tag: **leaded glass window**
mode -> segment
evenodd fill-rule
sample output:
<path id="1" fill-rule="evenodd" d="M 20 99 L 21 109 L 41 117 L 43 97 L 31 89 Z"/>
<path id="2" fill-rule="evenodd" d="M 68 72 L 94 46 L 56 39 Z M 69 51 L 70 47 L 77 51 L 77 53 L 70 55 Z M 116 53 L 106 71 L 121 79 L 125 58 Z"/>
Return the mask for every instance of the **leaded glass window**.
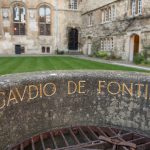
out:
<path id="1" fill-rule="evenodd" d="M 138 3 L 138 13 L 141 14 L 142 14 L 142 0 L 139 0 Z"/>
<path id="2" fill-rule="evenodd" d="M 135 16 L 136 12 L 136 0 L 132 0 L 132 15 Z"/>
<path id="3" fill-rule="evenodd" d="M 13 31 L 14 35 L 25 35 L 26 33 L 26 10 L 24 6 L 20 4 L 15 4 L 13 7 Z"/>
<path id="4" fill-rule="evenodd" d="M 70 0 L 69 5 L 69 9 L 77 9 L 78 8 L 78 4 L 77 0 Z"/>
<path id="5" fill-rule="evenodd" d="M 39 34 L 42 35 L 50 35 L 51 33 L 51 9 L 47 6 L 41 6 L 39 9 Z"/>

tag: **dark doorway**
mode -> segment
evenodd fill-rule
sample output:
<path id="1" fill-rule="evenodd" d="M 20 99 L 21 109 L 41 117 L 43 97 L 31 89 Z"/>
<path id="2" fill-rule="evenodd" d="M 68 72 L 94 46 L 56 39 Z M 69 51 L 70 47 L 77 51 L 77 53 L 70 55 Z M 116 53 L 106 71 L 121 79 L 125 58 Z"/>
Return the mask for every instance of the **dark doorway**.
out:
<path id="1" fill-rule="evenodd" d="M 21 54 L 22 52 L 22 50 L 21 45 L 15 45 L 15 54 Z"/>
<path id="2" fill-rule="evenodd" d="M 134 56 L 138 54 L 139 52 L 139 37 L 140 36 L 136 35 L 134 37 Z"/>
<path id="3" fill-rule="evenodd" d="M 139 52 L 140 43 L 140 39 L 139 35 L 135 34 L 133 34 L 130 38 L 130 54 L 129 59 L 132 63 L 134 58 Z"/>
<path id="4" fill-rule="evenodd" d="M 68 49 L 71 50 L 78 50 L 78 30 L 74 28 L 72 28 L 69 30 L 68 39 Z"/>

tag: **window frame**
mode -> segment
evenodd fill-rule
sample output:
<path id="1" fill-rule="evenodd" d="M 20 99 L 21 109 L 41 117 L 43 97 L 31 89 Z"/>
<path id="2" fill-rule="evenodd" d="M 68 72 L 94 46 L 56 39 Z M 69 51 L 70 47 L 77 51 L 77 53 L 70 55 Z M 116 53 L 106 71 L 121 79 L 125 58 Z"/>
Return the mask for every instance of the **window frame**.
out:
<path id="1" fill-rule="evenodd" d="M 46 4 L 44 4 L 40 5 L 40 7 L 38 9 L 38 26 L 39 36 L 51 36 L 52 34 L 52 29 L 51 31 L 52 23 L 52 17 L 51 13 L 52 15 L 52 10 L 50 6 Z M 43 8 L 44 10 L 44 17 L 45 21 L 40 21 L 40 9 Z M 48 24 L 46 21 L 46 19 L 48 15 L 47 16 L 46 11 L 47 7 L 50 11 L 50 15 L 49 18 L 50 20 Z M 45 28 L 44 29 L 43 35 L 42 33 L 41 35 L 42 31 L 41 33 L 41 27 Z M 47 31 L 47 26 L 49 26 L 49 28 L 48 29 Z M 48 34 L 47 32 L 49 30 Z"/>
<path id="2" fill-rule="evenodd" d="M 69 0 L 69 9 L 74 10 L 78 10 L 78 0 Z"/>
<path id="3" fill-rule="evenodd" d="M 143 1 L 142 0 L 138 0 L 138 14 L 141 15 L 142 15 L 143 3 L 142 4 Z"/>
<path id="4" fill-rule="evenodd" d="M 131 7 L 130 5 L 131 12 L 130 10 L 131 13 L 129 14 L 133 17 L 139 16 L 142 15 L 143 11 L 143 1 L 141 0 L 131 0 L 130 3 Z"/>
<path id="5" fill-rule="evenodd" d="M 112 5 L 105 6 L 105 7 L 101 9 L 101 19 L 102 17 L 101 22 L 102 24 L 111 22 L 116 20 L 116 5 L 114 4 L 110 4 Z"/>
<path id="6" fill-rule="evenodd" d="M 12 4 L 12 10 L 11 8 L 12 14 L 12 18 L 11 16 L 12 24 L 12 34 L 15 36 L 25 36 L 27 33 L 27 10 L 25 4 L 20 2 L 16 2 Z M 15 7 L 18 7 L 19 9 L 19 21 L 15 21 L 15 15 L 14 11 Z M 21 16 L 22 14 L 20 12 L 21 8 L 24 8 L 25 14 L 24 18 L 24 22 L 21 21 Z M 14 30 L 17 30 L 15 26 L 19 25 L 17 26 L 20 26 L 18 28 L 18 32 Z M 22 31 L 21 26 L 24 26 Z"/>
<path id="7" fill-rule="evenodd" d="M 93 26 L 93 13 L 89 13 L 88 16 L 88 26 Z"/>
<path id="8" fill-rule="evenodd" d="M 105 38 L 101 38 L 100 41 L 100 46 L 101 50 L 106 51 L 108 51 L 109 52 L 114 50 L 114 38 L 112 37 L 107 37 Z"/>

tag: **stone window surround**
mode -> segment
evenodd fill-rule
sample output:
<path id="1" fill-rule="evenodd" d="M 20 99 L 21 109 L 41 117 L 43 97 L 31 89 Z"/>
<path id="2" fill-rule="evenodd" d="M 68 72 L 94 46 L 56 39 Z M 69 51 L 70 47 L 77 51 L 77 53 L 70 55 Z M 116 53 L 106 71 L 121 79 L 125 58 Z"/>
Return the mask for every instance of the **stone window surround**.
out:
<path id="1" fill-rule="evenodd" d="M 112 51 L 114 48 L 114 41 L 113 37 L 108 37 L 104 38 L 101 38 L 100 41 L 100 46 L 101 50 L 106 51 Z"/>
<path id="2" fill-rule="evenodd" d="M 16 41 L 13 45 L 14 49 L 13 47 L 13 52 L 15 55 L 15 47 L 16 45 L 20 45 L 22 49 L 23 47 L 24 51 L 21 53 L 24 54 L 25 54 L 27 49 L 27 45 L 23 43 L 18 42 L 17 44 Z"/>
<path id="3" fill-rule="evenodd" d="M 41 48 L 41 53 L 46 53 L 44 54 L 49 53 L 51 52 L 51 46 L 47 45 L 42 45 Z"/>
<path id="4" fill-rule="evenodd" d="M 12 27 L 10 31 L 11 31 L 11 34 L 15 36 L 26 36 L 27 32 L 27 28 L 26 24 L 27 20 L 27 10 L 26 5 L 22 2 L 15 2 L 11 4 L 11 9 L 9 10 L 13 13 L 10 13 L 11 23 L 11 27 Z M 26 12 L 25 18 L 26 22 L 24 22 L 25 26 L 25 34 L 21 35 L 15 35 L 14 32 L 14 18 L 13 14 L 14 16 L 13 10 L 15 5 L 17 5 L 17 3 L 20 7 L 21 6 L 25 8 L 25 14 Z"/>
<path id="5" fill-rule="evenodd" d="M 88 24 L 89 28 L 91 26 L 93 26 L 93 13 L 89 13 L 88 16 Z"/>
<path id="6" fill-rule="evenodd" d="M 129 5 L 130 3 L 130 8 L 129 15 L 130 17 L 134 17 L 142 15 L 143 11 L 142 8 L 143 10 L 143 0 L 130 0 Z"/>
<path id="7" fill-rule="evenodd" d="M 78 0 L 69 0 L 69 9 L 74 10 L 78 10 Z"/>
<path id="8" fill-rule="evenodd" d="M 38 23 L 38 36 L 43 37 L 47 37 L 52 36 L 53 32 L 52 34 L 52 22 L 53 24 L 52 20 L 53 12 L 54 8 L 51 4 L 43 2 L 37 5 L 39 6 L 36 7 L 37 11 L 36 18 L 38 19 L 36 19 Z M 51 19 L 50 26 L 50 35 L 40 35 L 39 24 L 39 10 L 41 6 L 46 6 L 50 8 L 51 12 L 50 21 Z"/>
<path id="9" fill-rule="evenodd" d="M 25 9 L 26 13 L 25 19 L 27 24 L 30 18 L 29 17 L 31 16 L 28 16 L 28 10 L 32 8 L 30 8 L 27 8 L 25 3 L 23 2 L 19 2 L 21 1 L 17 2 L 16 1 L 14 2 L 10 5 L 10 9 L 9 7 L 2 7 L 2 9 L 8 9 L 9 16 L 8 21 L 10 21 L 10 25 L 11 23 L 10 28 L 10 34 L 14 36 L 27 36 L 28 32 L 27 26 L 26 24 L 25 30 L 26 34 L 24 35 L 14 35 L 13 30 L 13 12 L 12 14 L 13 10 L 13 6 L 16 4 L 23 5 Z M 35 17 L 36 21 L 38 21 L 39 13 L 38 13 L 40 6 L 45 5 L 49 6 L 52 12 L 53 10 L 53 6 L 49 4 L 42 2 L 44 3 L 41 3 L 35 8 L 32 9 L 36 9 L 37 11 L 37 13 L 35 13 Z M 0 16 L 3 17 L 2 14 L 3 12 L 2 11 L 0 12 L 1 14 Z M 39 28 L 38 31 L 38 35 L 41 36 L 39 33 Z M 49 35 L 47 36 L 52 36 L 52 33 Z M 52 19 L 52 14 L 51 16 L 51 21 Z M 38 28 L 40 27 L 38 26 L 37 26 Z M 3 19 L 5 18 L 0 18 Z M 46 36 L 48 35 L 43 35 Z"/>
<path id="10" fill-rule="evenodd" d="M 2 18 L 1 19 L 5 20 L 9 20 L 10 16 L 9 12 L 9 8 L 5 7 L 3 7 L 1 8 L 2 12 L 2 17 L 1 15 Z"/>
<path id="11" fill-rule="evenodd" d="M 116 8 L 115 4 L 110 4 L 112 5 L 108 5 L 102 8 L 101 11 L 101 18 L 102 18 L 101 22 L 102 24 L 105 23 L 111 22 L 116 20 Z"/>
<path id="12" fill-rule="evenodd" d="M 38 8 L 37 10 L 38 12 L 38 32 L 39 34 L 37 35 L 42 36 L 51 36 L 51 27 L 52 21 L 51 23 L 52 18 L 51 11 L 51 7 L 48 5 L 44 3 L 45 4 L 41 4 Z M 47 24 L 46 21 L 44 25 L 49 25 L 50 34 L 45 34 L 41 35 L 40 32 L 40 27 L 41 23 L 39 18 L 40 18 L 39 12 L 40 8 L 43 8 L 41 7 L 45 8 L 49 8 L 50 10 L 50 23 Z M 45 15 L 45 17 L 46 17 L 46 16 Z"/>

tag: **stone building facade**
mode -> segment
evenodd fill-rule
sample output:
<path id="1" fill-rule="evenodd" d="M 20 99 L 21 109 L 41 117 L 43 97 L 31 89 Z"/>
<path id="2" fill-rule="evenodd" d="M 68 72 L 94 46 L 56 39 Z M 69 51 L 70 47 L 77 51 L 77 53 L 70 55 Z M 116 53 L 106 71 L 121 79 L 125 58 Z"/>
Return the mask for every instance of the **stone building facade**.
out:
<path id="1" fill-rule="evenodd" d="M 75 52 L 82 51 L 87 55 L 91 55 L 95 50 L 107 51 L 123 58 L 128 61 L 132 61 L 135 54 L 139 53 L 150 46 L 150 5 L 149 0 L 79 0 L 6 0 L 0 0 L 0 54 L 55 54 L 57 50 L 66 52 L 71 51 Z"/>
<path id="2" fill-rule="evenodd" d="M 92 54 L 95 49 L 98 50 L 107 51 L 116 55 L 127 61 L 133 61 L 134 55 L 150 47 L 150 0 L 109 0 L 105 1 L 101 0 L 96 1 L 92 0 L 84 0 L 88 2 L 84 11 L 82 11 L 82 39 L 83 49 L 85 54 Z"/>
<path id="3" fill-rule="evenodd" d="M 79 8 L 80 6 L 80 0 L 22 0 L 0 0 L 0 54 L 54 54 L 57 50 L 61 50 L 68 51 L 68 46 L 72 50 L 79 50 L 78 43 L 78 36 L 81 24 L 81 13 Z M 75 35 L 75 39 L 71 39 L 68 44 L 68 34 Z"/>

